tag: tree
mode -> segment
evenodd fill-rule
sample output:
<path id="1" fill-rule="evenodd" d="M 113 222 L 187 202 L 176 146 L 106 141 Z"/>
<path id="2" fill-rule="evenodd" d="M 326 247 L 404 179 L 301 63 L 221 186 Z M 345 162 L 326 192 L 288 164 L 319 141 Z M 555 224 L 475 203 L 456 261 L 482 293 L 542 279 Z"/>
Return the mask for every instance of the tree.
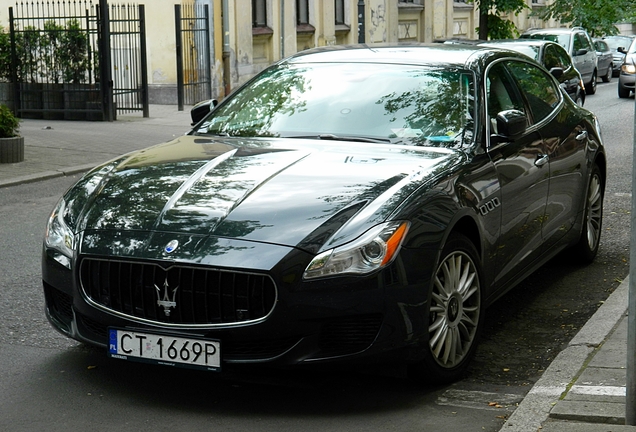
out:
<path id="1" fill-rule="evenodd" d="M 573 7 L 571 0 L 554 0 L 541 11 L 538 14 L 541 19 L 555 19 L 563 23 L 567 23 L 573 26 L 580 26 L 586 29 L 591 36 L 600 36 L 617 34 L 618 30 L 615 25 L 616 23 L 633 20 L 636 15 L 636 2 L 633 0 L 580 0 L 576 2 L 576 7 Z"/>
<path id="2" fill-rule="evenodd" d="M 512 38 L 517 36 L 516 28 L 512 22 L 506 19 L 501 17 L 501 15 L 506 15 L 511 13 L 518 14 L 528 7 L 524 0 L 477 0 L 480 13 L 479 22 L 479 39 L 485 40 L 489 39 L 499 39 Z"/>

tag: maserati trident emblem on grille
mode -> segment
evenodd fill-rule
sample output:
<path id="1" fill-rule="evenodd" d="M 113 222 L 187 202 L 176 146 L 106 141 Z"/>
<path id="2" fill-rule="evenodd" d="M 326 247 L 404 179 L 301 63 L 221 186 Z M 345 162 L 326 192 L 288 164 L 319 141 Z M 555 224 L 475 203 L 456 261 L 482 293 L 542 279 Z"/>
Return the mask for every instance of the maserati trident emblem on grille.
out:
<path id="1" fill-rule="evenodd" d="M 167 277 L 163 285 L 163 298 L 161 297 L 161 293 L 162 289 L 155 284 L 154 286 L 157 292 L 157 305 L 163 307 L 166 317 L 170 317 L 171 309 L 176 308 L 176 304 L 175 300 L 177 291 L 179 287 L 177 287 L 171 291 L 168 283 Z M 170 294 L 173 297 L 170 300 Z"/>

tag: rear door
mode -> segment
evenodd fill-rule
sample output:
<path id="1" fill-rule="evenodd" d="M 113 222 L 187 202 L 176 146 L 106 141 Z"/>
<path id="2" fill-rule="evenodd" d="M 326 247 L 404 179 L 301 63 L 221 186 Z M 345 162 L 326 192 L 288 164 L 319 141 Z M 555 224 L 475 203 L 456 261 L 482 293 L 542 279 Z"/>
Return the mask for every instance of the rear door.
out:
<path id="1" fill-rule="evenodd" d="M 547 198 L 546 211 L 542 220 L 542 230 L 543 250 L 549 248 L 571 229 L 575 222 L 578 214 L 578 209 L 582 208 L 581 198 L 586 186 L 583 174 L 586 163 L 586 156 L 581 141 L 587 139 L 583 126 L 578 124 L 579 116 L 564 113 L 568 108 L 562 100 L 561 94 L 553 78 L 539 69 L 527 63 L 511 63 L 509 67 L 523 94 L 532 115 L 533 122 L 543 139 L 543 160 L 549 162 L 543 167 L 549 175 L 549 186 Z"/>

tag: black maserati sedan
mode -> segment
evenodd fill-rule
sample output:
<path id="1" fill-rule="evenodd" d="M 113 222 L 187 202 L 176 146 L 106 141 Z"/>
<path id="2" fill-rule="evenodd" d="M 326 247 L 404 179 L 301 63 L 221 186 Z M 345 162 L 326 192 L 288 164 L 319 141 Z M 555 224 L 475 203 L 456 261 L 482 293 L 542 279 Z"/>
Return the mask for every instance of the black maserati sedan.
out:
<path id="1" fill-rule="evenodd" d="M 415 379 L 443 383 L 462 377 L 476 349 L 487 306 L 556 254 L 567 249 L 584 264 L 593 260 L 599 247 L 606 168 L 604 148 L 596 116 L 573 103 L 546 69 L 523 54 L 490 47 L 440 44 L 319 48 L 296 54 L 267 68 L 222 101 L 204 103 L 194 109 L 195 128 L 175 140 L 118 157 L 90 171 L 63 195 L 49 218 L 43 245 L 42 272 L 47 317 L 58 331 L 81 342 L 101 347 L 112 358 L 221 372 L 235 369 L 239 363 L 284 366 L 405 362 Z"/>

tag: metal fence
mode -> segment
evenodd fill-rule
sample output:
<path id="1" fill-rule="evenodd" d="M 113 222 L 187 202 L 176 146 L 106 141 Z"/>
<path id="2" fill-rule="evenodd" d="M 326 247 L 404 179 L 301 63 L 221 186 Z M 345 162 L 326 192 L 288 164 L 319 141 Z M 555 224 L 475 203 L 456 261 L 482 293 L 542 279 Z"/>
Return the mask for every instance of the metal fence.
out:
<path id="1" fill-rule="evenodd" d="M 143 111 L 144 118 L 149 116 L 148 110 L 149 102 L 148 91 L 146 45 L 145 18 L 145 5 L 110 5 L 108 19 L 110 24 L 108 28 L 109 33 L 108 38 L 110 45 L 110 53 L 113 87 L 113 100 L 117 111 L 122 113 L 138 111 Z"/>
<path id="2" fill-rule="evenodd" d="M 60 119 L 90 118 L 101 115 L 100 92 L 100 82 L 95 72 L 99 62 L 96 56 L 98 40 L 98 23 L 91 1 L 79 1 L 37 2 L 16 4 L 16 8 L 9 8 L 11 47 L 11 80 L 14 84 L 14 104 L 18 115 L 25 117 Z"/>
<path id="3" fill-rule="evenodd" d="M 207 4 L 187 4 L 182 5 L 175 5 L 175 15 L 177 66 L 177 89 L 178 109 L 183 111 L 184 103 L 192 105 L 200 101 L 212 98 L 212 89 L 209 8 Z"/>
<path id="4" fill-rule="evenodd" d="M 22 2 L 9 9 L 11 52 L 11 81 L 13 85 L 14 110 L 21 117 L 59 119 L 112 120 L 116 117 L 115 108 L 118 112 L 141 111 L 148 117 L 148 100 L 143 6 L 109 6 L 103 9 L 89 0 L 57 1 L 42 1 Z"/>

